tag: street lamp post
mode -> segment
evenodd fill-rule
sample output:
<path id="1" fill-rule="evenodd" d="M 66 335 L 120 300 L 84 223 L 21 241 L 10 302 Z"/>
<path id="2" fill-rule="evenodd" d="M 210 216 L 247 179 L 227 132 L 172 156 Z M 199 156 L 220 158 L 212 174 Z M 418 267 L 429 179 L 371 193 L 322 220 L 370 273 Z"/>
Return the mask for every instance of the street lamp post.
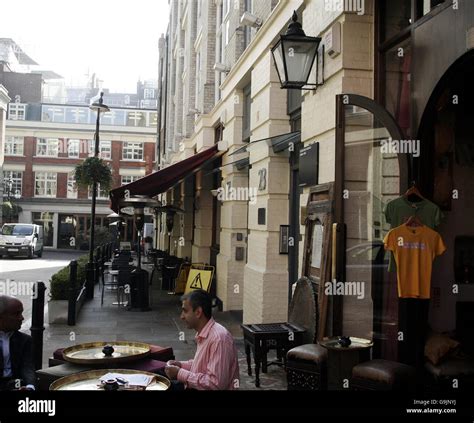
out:
<path id="1" fill-rule="evenodd" d="M 94 245 L 95 225 L 96 206 L 97 188 L 97 182 L 94 182 L 92 188 L 91 224 L 90 232 L 89 261 L 86 268 L 86 299 L 93 299 L 94 295 L 95 273 Z M 90 105 L 90 109 L 97 112 L 95 138 L 94 157 L 98 157 L 99 153 L 99 146 L 100 140 L 99 136 L 100 124 L 100 114 L 110 111 L 109 107 L 103 104 L 103 92 L 101 92 L 99 102 L 95 102 Z"/>

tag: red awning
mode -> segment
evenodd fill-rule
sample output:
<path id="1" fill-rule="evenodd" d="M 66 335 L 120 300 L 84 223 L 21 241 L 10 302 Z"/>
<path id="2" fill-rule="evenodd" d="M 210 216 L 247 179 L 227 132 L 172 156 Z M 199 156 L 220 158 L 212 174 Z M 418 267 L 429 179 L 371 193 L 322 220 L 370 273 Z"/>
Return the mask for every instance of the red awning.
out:
<path id="1" fill-rule="evenodd" d="M 207 162 L 221 156 L 223 152 L 218 152 L 217 144 L 212 147 L 191 157 L 144 177 L 138 180 L 110 191 L 111 205 L 111 209 L 118 213 L 119 207 L 119 203 L 124 197 L 125 191 L 129 189 L 130 195 L 145 195 L 152 197 L 164 192 L 188 176 L 196 171 Z"/>

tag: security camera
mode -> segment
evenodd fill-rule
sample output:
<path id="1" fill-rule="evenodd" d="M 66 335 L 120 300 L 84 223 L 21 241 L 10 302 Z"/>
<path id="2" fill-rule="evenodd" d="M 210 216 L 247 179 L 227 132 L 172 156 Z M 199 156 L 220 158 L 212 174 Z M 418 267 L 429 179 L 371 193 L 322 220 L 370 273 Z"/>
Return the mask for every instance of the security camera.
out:
<path id="1" fill-rule="evenodd" d="M 214 67 L 213 68 L 214 70 L 219 72 L 226 73 L 230 72 L 230 68 L 229 68 L 225 65 L 221 63 L 215 63 Z"/>
<path id="2" fill-rule="evenodd" d="M 255 27 L 256 28 L 261 27 L 262 23 L 263 20 L 247 11 L 245 12 L 244 12 L 241 18 L 240 23 L 245 26 Z"/>

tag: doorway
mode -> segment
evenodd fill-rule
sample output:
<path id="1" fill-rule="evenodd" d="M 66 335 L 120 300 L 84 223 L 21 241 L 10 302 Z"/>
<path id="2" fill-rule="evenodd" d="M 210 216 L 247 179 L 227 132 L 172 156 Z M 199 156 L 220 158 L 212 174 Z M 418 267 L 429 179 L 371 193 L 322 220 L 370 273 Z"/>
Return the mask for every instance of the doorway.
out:
<path id="1" fill-rule="evenodd" d="M 373 358 L 397 360 L 398 300 L 396 288 L 396 274 L 388 271 L 388 255 L 384 250 L 383 239 L 390 229 L 383 216 L 384 205 L 406 191 L 409 170 L 407 155 L 386 152 L 383 148 L 389 140 L 404 140 L 402 132 L 392 116 L 385 109 L 369 98 L 351 94 L 336 96 L 336 157 L 335 208 L 336 235 L 333 248 L 334 278 L 333 283 L 344 286 L 344 295 L 334 295 L 331 315 L 333 334 L 360 337 L 374 341 Z M 346 292 L 347 287 L 351 287 L 351 293 Z"/>

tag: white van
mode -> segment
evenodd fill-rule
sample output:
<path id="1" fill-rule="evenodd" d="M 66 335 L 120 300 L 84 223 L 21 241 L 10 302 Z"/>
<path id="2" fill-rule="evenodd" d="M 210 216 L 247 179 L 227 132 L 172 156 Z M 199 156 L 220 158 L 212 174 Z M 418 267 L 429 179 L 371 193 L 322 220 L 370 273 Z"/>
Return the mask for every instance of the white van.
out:
<path id="1" fill-rule="evenodd" d="M 26 224 L 11 223 L 7 224 L 4 224 L 0 233 L 0 257 L 5 256 L 12 257 L 14 256 L 25 255 L 29 258 L 33 258 L 36 255 L 41 258 L 43 251 L 43 227 L 35 224 Z"/>

